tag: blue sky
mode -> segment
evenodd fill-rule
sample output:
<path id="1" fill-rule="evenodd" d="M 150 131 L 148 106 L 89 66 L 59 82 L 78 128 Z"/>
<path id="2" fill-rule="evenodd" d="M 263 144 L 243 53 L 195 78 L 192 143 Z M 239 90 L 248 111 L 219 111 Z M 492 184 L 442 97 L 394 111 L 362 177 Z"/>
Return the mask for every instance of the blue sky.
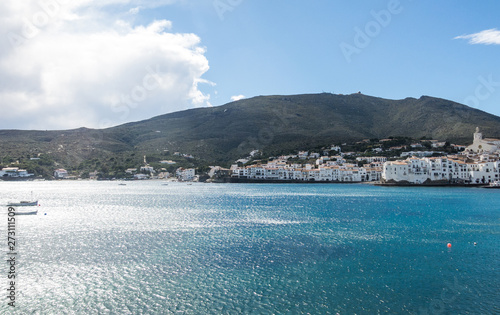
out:
<path id="1" fill-rule="evenodd" d="M 163 0 L 151 1 L 129 0 L 80 0 L 70 5 L 61 0 L 51 9 L 43 8 L 35 1 L 25 6 L 2 4 L 4 13 L 0 20 L 6 30 L 0 53 L 0 82 L 6 83 L 0 89 L 1 103 L 13 119 L 0 118 L 0 128 L 18 128 L 54 129 L 86 127 L 105 127 L 187 108 L 222 105 L 234 99 L 262 95 L 315 93 L 328 92 L 339 94 L 361 93 L 392 99 L 428 95 L 452 100 L 500 116 L 500 26 L 498 2 L 385 0 L 381 1 L 271 1 L 227 0 Z M 29 21 L 38 28 L 37 36 L 26 31 Z M 29 117 L 34 112 L 37 118 Z"/>

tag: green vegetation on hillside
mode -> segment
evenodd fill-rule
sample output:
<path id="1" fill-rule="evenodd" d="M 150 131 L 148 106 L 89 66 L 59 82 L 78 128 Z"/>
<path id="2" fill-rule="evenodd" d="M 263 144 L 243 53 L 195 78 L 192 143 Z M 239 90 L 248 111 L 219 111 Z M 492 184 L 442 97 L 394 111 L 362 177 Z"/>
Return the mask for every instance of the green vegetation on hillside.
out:
<path id="1" fill-rule="evenodd" d="M 397 145 L 398 139 L 420 139 L 424 137 L 462 144 L 469 144 L 476 126 L 480 126 L 483 133 L 489 137 L 500 137 L 500 118 L 473 108 L 446 100 L 424 96 L 418 99 L 389 100 L 360 94 L 346 95 L 323 94 L 283 96 L 261 96 L 230 103 L 219 107 L 193 109 L 164 115 L 141 121 L 101 130 L 83 128 L 63 131 L 34 131 L 0 130 L 0 165 L 7 166 L 19 160 L 20 165 L 39 175 L 47 176 L 56 167 L 66 168 L 76 176 L 97 170 L 106 176 L 125 177 L 124 169 L 142 166 L 144 154 L 148 157 L 148 163 L 161 168 L 158 162 L 163 159 L 177 159 L 178 165 L 163 167 L 169 170 L 179 167 L 206 167 L 210 165 L 228 166 L 237 159 L 247 157 L 251 151 L 257 149 L 262 152 L 262 157 L 275 156 L 301 150 L 313 150 L 330 144 L 352 143 L 366 139 L 383 139 L 392 136 L 394 141 L 385 145 Z M 33 162 L 29 157 L 41 157 Z M 354 145 L 353 150 L 362 151 Z"/>

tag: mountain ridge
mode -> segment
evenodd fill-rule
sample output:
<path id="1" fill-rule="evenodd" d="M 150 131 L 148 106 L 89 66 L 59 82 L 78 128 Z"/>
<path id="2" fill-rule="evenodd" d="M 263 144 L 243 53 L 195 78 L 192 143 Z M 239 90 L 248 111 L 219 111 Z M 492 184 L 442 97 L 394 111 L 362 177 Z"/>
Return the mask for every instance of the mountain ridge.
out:
<path id="1" fill-rule="evenodd" d="M 500 117 L 448 100 L 426 96 L 396 100 L 375 97 L 358 93 L 347 95 L 321 93 L 309 94 L 258 96 L 229 103 L 215 107 L 190 109 L 158 116 L 105 129 L 91 129 L 83 127 L 75 129 L 55 131 L 19 130 L 0 130 L 0 154 L 16 157 L 38 154 L 52 154 L 57 162 L 64 167 L 70 168 L 96 157 L 110 159 L 116 155 L 124 156 L 136 153 L 143 155 L 161 154 L 167 151 L 191 154 L 207 163 L 226 165 L 234 160 L 248 155 L 251 150 L 258 149 L 267 154 L 277 154 L 324 145 L 373 138 L 386 138 L 390 136 L 403 136 L 417 139 L 425 137 L 448 141 L 471 143 L 473 132 L 478 125 L 488 137 L 500 137 Z"/>

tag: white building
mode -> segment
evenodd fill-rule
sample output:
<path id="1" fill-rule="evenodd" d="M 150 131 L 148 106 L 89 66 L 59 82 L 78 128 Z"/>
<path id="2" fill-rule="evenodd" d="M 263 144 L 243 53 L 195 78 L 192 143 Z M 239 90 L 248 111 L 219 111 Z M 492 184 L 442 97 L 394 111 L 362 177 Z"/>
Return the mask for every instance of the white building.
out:
<path id="1" fill-rule="evenodd" d="M 356 161 L 365 161 L 369 163 L 378 162 L 382 162 L 382 163 L 387 161 L 387 157 L 383 157 L 378 156 L 374 157 L 358 157 L 357 156 Z"/>
<path id="2" fill-rule="evenodd" d="M 485 183 L 489 183 L 500 180 L 500 161 L 496 161 L 494 162 L 481 162 L 469 165 L 468 166 L 469 180 L 473 183 L 480 184 Z"/>
<path id="3" fill-rule="evenodd" d="M 19 167 L 7 167 L 0 170 L 0 178 L 4 177 L 15 178 L 27 178 L 35 175 L 27 172 L 29 171 L 22 169 L 17 168 Z"/>
<path id="4" fill-rule="evenodd" d="M 307 159 L 309 155 L 309 152 L 307 151 L 299 151 L 298 153 L 298 157 L 301 159 Z"/>
<path id="5" fill-rule="evenodd" d="M 239 159 L 234 162 L 238 163 L 245 164 L 249 162 L 251 160 L 247 159 Z"/>
<path id="6" fill-rule="evenodd" d="M 137 172 L 137 168 L 128 168 L 125 172 L 125 173 L 130 174 L 135 174 Z"/>
<path id="7" fill-rule="evenodd" d="M 68 177 L 69 176 L 67 171 L 64 169 L 58 169 L 54 171 L 54 177 L 57 179 L 64 179 Z"/>
<path id="8" fill-rule="evenodd" d="M 162 171 L 158 173 L 158 179 L 166 179 L 170 177 L 170 173 L 165 171 Z"/>
<path id="9" fill-rule="evenodd" d="M 195 169 L 193 168 L 188 169 L 180 168 L 176 170 L 176 175 L 179 181 L 190 181 L 194 180 L 195 176 Z"/>
<path id="10" fill-rule="evenodd" d="M 99 172 L 96 170 L 93 172 L 89 172 L 89 179 L 94 180 L 96 180 L 98 177 Z"/>
<path id="11" fill-rule="evenodd" d="M 171 160 L 164 160 L 160 161 L 161 164 L 165 164 L 172 165 L 176 164 L 176 162 Z"/>
<path id="12" fill-rule="evenodd" d="M 483 136 L 478 127 L 477 128 L 473 138 L 473 142 L 470 146 L 466 147 L 465 152 L 467 154 L 481 154 L 485 153 L 490 154 L 500 152 L 500 139 L 484 138 L 483 140 Z"/>
<path id="13" fill-rule="evenodd" d="M 135 174 L 134 177 L 134 179 L 139 180 L 144 180 L 149 178 L 149 176 L 145 174 Z"/>
<path id="14" fill-rule="evenodd" d="M 366 168 L 361 168 L 354 165 L 331 165 L 333 166 L 321 165 L 316 168 L 310 164 L 303 165 L 291 164 L 280 164 L 253 165 L 245 167 L 241 167 L 233 166 L 231 169 L 232 173 L 232 177 L 241 179 L 260 180 L 283 180 L 333 182 L 352 182 L 375 181 L 380 180 L 381 174 L 381 168 L 374 167 Z"/>
<path id="15" fill-rule="evenodd" d="M 500 161 L 481 161 L 465 162 L 461 160 L 444 157 L 438 157 L 434 158 L 412 158 L 402 161 L 385 162 L 382 173 L 382 179 L 387 182 L 406 182 L 414 184 L 419 184 L 431 181 L 442 181 L 481 184 L 486 184 L 500 179 Z"/>
<path id="16" fill-rule="evenodd" d="M 331 155 L 330 160 L 326 161 L 326 165 L 329 166 L 341 165 L 346 163 L 346 160 L 341 156 L 332 156 Z"/>
<path id="17" fill-rule="evenodd" d="M 143 165 L 140 169 L 141 172 L 147 173 L 154 174 L 155 172 L 154 168 L 148 165 L 144 166 Z"/>
<path id="18" fill-rule="evenodd" d="M 403 157 L 409 157 L 413 156 L 420 157 L 426 157 L 431 156 L 436 152 L 432 151 L 409 151 L 407 152 L 402 152 L 400 156 Z"/>
<path id="19" fill-rule="evenodd" d="M 430 145 L 434 148 L 444 147 L 446 144 L 446 142 L 435 142 Z"/>

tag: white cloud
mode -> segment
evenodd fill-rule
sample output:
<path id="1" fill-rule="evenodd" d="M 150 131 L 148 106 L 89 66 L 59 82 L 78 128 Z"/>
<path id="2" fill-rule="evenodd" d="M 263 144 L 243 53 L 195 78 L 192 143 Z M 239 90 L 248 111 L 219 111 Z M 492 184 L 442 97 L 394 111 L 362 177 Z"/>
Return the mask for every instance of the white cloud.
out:
<path id="1" fill-rule="evenodd" d="M 245 96 L 243 95 L 234 95 L 236 96 L 232 96 L 231 99 L 233 101 L 238 101 L 245 98 Z"/>
<path id="2" fill-rule="evenodd" d="M 140 8 L 170 4 L 175 0 L 156 1 L 110 0 L 97 1 L 93 0 L 47 0 L 39 2 L 51 5 L 43 7 L 36 1 L 7 1 L 0 3 L 0 26 L 5 32 L 0 38 L 0 105 L 3 113 L 0 117 L 0 129 L 56 129 L 84 127 L 100 127 L 149 118 L 156 115 L 194 107 L 209 106 L 210 95 L 202 93 L 198 88 L 198 84 L 213 84 L 201 78 L 210 67 L 200 39 L 196 34 L 172 32 L 172 22 L 165 20 L 153 21 L 148 25 L 133 26 L 131 21 L 120 20 L 115 13 L 109 13 L 109 6 L 128 7 L 118 14 L 129 15 Z"/>
<path id="3" fill-rule="evenodd" d="M 454 39 L 467 39 L 469 40 L 469 44 L 484 44 L 489 45 L 493 44 L 500 45 L 500 31 L 496 29 L 489 29 L 480 32 L 468 35 L 464 35 L 455 37 Z"/>

